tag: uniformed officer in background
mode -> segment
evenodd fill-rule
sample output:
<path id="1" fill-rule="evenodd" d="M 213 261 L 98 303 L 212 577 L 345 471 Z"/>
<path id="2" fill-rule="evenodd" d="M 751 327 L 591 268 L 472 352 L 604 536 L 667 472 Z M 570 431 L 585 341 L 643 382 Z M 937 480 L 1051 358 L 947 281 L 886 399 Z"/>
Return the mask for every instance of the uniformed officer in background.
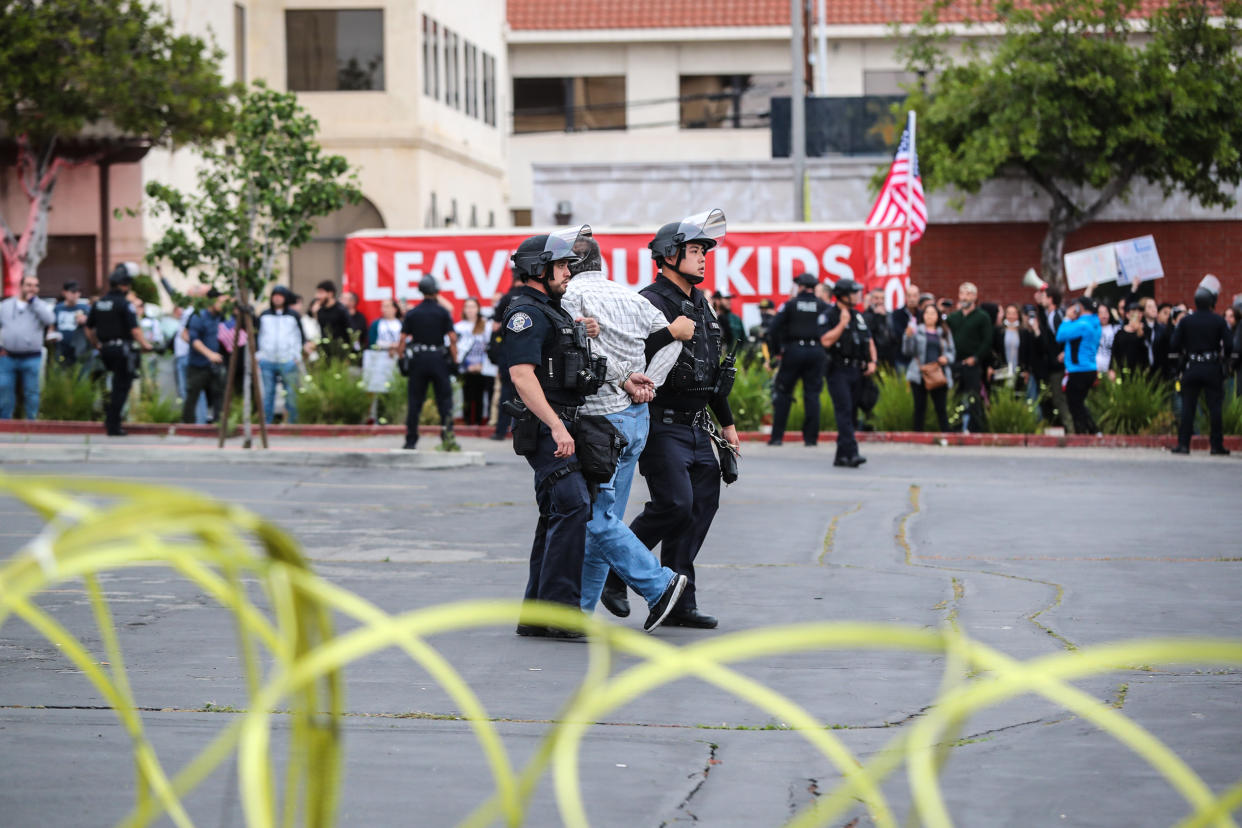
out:
<path id="1" fill-rule="evenodd" d="M 768 445 L 777 446 L 782 444 L 796 384 L 802 381 L 805 416 L 802 431 L 805 446 L 817 445 L 819 431 L 820 393 L 826 369 L 827 355 L 819 340 L 827 330 L 827 318 L 831 307 L 816 296 L 814 290 L 819 279 L 809 273 L 802 273 L 794 280 L 799 289 L 797 294 L 784 305 L 776 315 L 768 332 L 772 351 L 781 357 L 780 366 L 773 384 L 773 425 Z"/>
<path id="2" fill-rule="evenodd" d="M 713 425 L 706 410 L 709 406 L 722 427 L 722 436 L 735 454 L 740 447 L 728 399 L 733 374 L 721 369 L 723 330 L 703 292 L 694 287 L 704 279 L 707 254 L 725 233 L 726 223 L 723 211 L 713 210 L 661 226 L 649 246 L 660 271 L 654 283 L 639 291 L 672 322 L 683 315 L 696 322 L 693 339 L 683 343 L 680 357 L 649 406 L 651 424 L 647 445 L 639 461 L 639 470 L 646 479 L 651 499 L 631 524 L 631 530 L 650 550 L 660 543 L 662 564 L 687 577 L 688 584 L 665 625 L 711 629 L 717 627 L 717 619 L 698 610 L 693 563 L 703 543 L 719 505 L 721 471 L 713 447 Z"/>
<path id="3" fill-rule="evenodd" d="M 138 372 L 138 355 L 134 348 L 136 342 L 144 351 L 151 351 L 152 347 L 145 338 L 136 315 L 127 298 L 137 266 L 131 263 L 121 263 L 109 276 L 109 292 L 99 299 L 89 312 L 85 325 L 86 334 L 93 348 L 99 348 L 102 365 L 111 375 L 111 387 L 105 409 L 105 430 L 109 436 L 124 436 L 128 433 L 122 427 L 122 413 L 134 379 Z"/>
<path id="4" fill-rule="evenodd" d="M 574 425 L 584 399 L 597 391 L 603 375 L 596 377 L 586 337 L 586 328 L 563 311 L 559 303 L 570 277 L 569 264 L 578 260 L 573 248 L 580 234 L 591 232 L 586 225 L 548 235 L 536 235 L 523 241 L 511 258 L 526 282 L 515 291 L 502 319 L 504 360 L 525 410 L 514 426 L 514 449 L 533 469 L 539 519 L 532 547 L 525 599 L 547 601 L 579 608 L 587 526 L 593 512 L 587 484 L 575 456 Z M 517 635 L 559 638 L 581 638 L 581 632 L 519 623 Z"/>
<path id="5" fill-rule="evenodd" d="M 1213 312 L 1220 290 L 1220 284 L 1216 277 L 1209 274 L 1203 278 L 1194 295 L 1196 310 L 1182 319 L 1172 334 L 1170 354 L 1181 354 L 1181 362 L 1184 367 L 1181 379 L 1183 401 L 1178 444 L 1172 451 L 1178 454 L 1189 454 L 1191 440 L 1200 392 L 1205 396 L 1210 421 L 1210 451 L 1212 455 L 1229 455 L 1223 444 L 1222 410 L 1224 373 L 1231 351 L 1231 335 L 1225 319 Z"/>
<path id="6" fill-rule="evenodd" d="M 876 368 L 873 346 L 863 316 L 855 309 L 861 300 L 862 286 L 849 278 L 838 280 L 831 290 L 836 304 L 827 313 L 827 330 L 820 339 L 828 355 L 827 376 L 828 390 L 833 403 L 837 429 L 836 453 L 833 466 L 857 468 L 867 461 L 859 455 L 855 432 L 856 405 L 860 394 L 863 377 L 872 375 Z"/>
<path id="7" fill-rule="evenodd" d="M 420 280 L 419 287 L 423 300 L 406 314 L 402 327 L 402 337 L 399 345 L 408 361 L 408 406 L 404 449 L 415 449 L 419 438 L 419 422 L 428 386 L 432 386 L 442 426 L 442 446 L 447 449 L 457 449 L 453 435 L 451 365 L 457 365 L 456 336 L 451 315 L 438 301 L 439 288 L 434 277 L 427 275 Z"/>

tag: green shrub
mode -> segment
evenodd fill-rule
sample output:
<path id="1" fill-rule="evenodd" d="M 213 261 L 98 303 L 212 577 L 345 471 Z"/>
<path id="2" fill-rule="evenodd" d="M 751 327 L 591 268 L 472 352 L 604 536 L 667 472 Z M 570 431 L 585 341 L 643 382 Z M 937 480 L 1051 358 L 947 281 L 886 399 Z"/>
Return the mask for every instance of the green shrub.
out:
<path id="1" fill-rule="evenodd" d="M 359 369 L 343 361 L 332 359 L 322 359 L 311 363 L 298 393 L 297 402 L 299 422 L 309 424 L 338 424 L 349 425 L 362 424 L 368 415 L 370 407 L 370 396 L 362 384 Z"/>
<path id="2" fill-rule="evenodd" d="M 102 409 L 99 404 L 103 396 L 103 386 L 86 366 L 67 364 L 52 359 L 48 362 L 46 375 L 42 382 L 39 417 L 46 420 L 89 421 L 97 418 Z"/>
<path id="3" fill-rule="evenodd" d="M 1042 424 L 1039 409 L 1036 404 L 1027 401 L 1025 392 L 1018 392 L 1010 388 L 998 387 L 991 391 L 987 408 L 987 428 L 993 433 L 1032 434 L 1040 431 Z"/>
<path id="4" fill-rule="evenodd" d="M 1146 371 L 1123 371 L 1114 381 L 1104 376 L 1088 394 L 1087 405 L 1102 431 L 1109 434 L 1146 434 L 1153 424 L 1160 422 L 1163 414 L 1171 409 L 1171 387 L 1159 377 Z"/>
<path id="5" fill-rule="evenodd" d="M 408 405 L 408 379 L 395 370 L 386 390 L 378 395 L 377 423 L 381 425 L 399 425 L 404 424 Z"/>
<path id="6" fill-rule="evenodd" d="M 758 361 L 746 367 L 739 366 L 734 385 L 729 397 L 730 405 L 734 416 L 736 428 L 740 431 L 758 431 L 765 416 L 771 414 L 771 378 Z"/>
<path id="7" fill-rule="evenodd" d="M 1222 429 L 1224 434 L 1231 435 L 1237 435 L 1242 434 L 1242 398 L 1238 397 L 1236 386 L 1231 389 L 1226 389 L 1222 407 Z M 1200 398 L 1199 409 L 1196 413 L 1196 424 L 1197 432 L 1202 435 L 1210 435 L 1210 422 L 1208 417 L 1205 397 L 1201 393 Z"/>
<path id="8" fill-rule="evenodd" d="M 155 378 L 144 375 L 140 380 L 138 393 L 136 399 L 131 398 L 128 420 L 135 422 L 166 424 L 180 422 L 182 410 L 182 401 L 174 395 L 161 395 Z"/>

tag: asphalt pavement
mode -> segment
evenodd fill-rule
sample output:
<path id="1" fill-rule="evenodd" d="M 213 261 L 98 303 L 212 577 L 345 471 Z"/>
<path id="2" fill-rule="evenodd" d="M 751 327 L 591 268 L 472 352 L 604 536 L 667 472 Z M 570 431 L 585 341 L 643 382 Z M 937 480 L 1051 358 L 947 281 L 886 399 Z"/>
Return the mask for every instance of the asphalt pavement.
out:
<path id="1" fill-rule="evenodd" d="M 1014 658 L 1026 659 L 1121 639 L 1160 636 L 1241 636 L 1242 562 L 1238 539 L 1242 458 L 1174 457 L 1160 450 L 953 448 L 899 445 L 865 446 L 870 461 L 858 471 L 832 468 L 832 447 L 747 445 L 738 483 L 728 488 L 699 562 L 699 604 L 722 620 L 719 631 L 661 628 L 655 636 L 674 645 L 764 625 L 812 621 L 868 621 L 934 628 L 950 623 Z M 243 449 L 214 454 L 201 442 L 125 442 L 144 459 L 72 454 L 84 439 L 40 436 L 0 443 L 3 473 L 81 475 L 183 487 L 250 507 L 293 533 L 321 575 L 394 613 L 466 598 L 519 598 L 536 517 L 529 469 L 504 443 L 461 440 L 485 464 L 431 470 L 401 461 L 300 463 L 234 459 Z M 592 826 L 775 826 L 833 787 L 840 775 L 794 731 L 723 690 L 684 678 L 618 708 L 589 730 L 581 757 L 582 785 Z M 1028 696 L 976 714 L 952 745 L 944 778 L 946 805 L 959 826 L 1149 826 L 1174 824 L 1188 812 L 1184 800 L 1155 771 L 1107 734 L 1049 702 Z M 0 819 L 5 827 L 113 825 L 132 803 L 133 774 L 125 731 L 84 677 L 33 629 L 9 617 L 0 628 Z M 339 825 L 453 825 L 493 791 L 484 756 L 448 695 L 403 655 L 390 649 L 347 668 L 346 769 Z M 105 575 L 136 697 L 164 766 L 177 769 L 245 707 L 247 696 L 230 616 L 192 585 L 164 570 L 139 569 Z M 944 658 L 892 650 L 768 654 L 735 667 L 806 707 L 864 761 L 920 717 L 938 692 Z M 1218 792 L 1238 783 L 1242 754 L 1242 669 L 1188 664 L 1124 670 L 1075 685 L 1149 729 Z M 588 648 L 579 643 L 517 638 L 506 624 L 442 634 L 431 640 L 476 690 L 516 764 L 530 756 L 585 670 Z M 186 800 L 197 825 L 244 825 L 231 763 Z M 103 656 L 82 582 L 70 580 L 43 594 L 38 603 Z M 0 498 L 0 562 L 8 559 L 41 529 L 41 520 L 11 498 Z M 361 457 L 390 455 L 390 440 L 283 442 L 278 451 Z M 549 780 L 535 792 L 527 825 L 561 825 Z M 906 778 L 900 772 L 883 785 L 901 821 L 911 807 Z M 629 619 L 603 618 L 639 631 L 645 612 L 635 594 Z M 834 825 L 872 825 L 861 805 Z M 628 513 L 636 514 L 647 494 L 639 480 Z M 635 663 L 619 656 L 615 671 Z"/>

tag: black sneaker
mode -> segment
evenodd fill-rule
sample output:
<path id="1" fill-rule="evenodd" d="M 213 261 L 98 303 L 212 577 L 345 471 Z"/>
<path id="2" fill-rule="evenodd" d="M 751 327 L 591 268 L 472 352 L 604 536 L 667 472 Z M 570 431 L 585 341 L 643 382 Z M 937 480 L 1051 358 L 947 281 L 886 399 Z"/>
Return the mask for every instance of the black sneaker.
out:
<path id="1" fill-rule="evenodd" d="M 516 634 L 525 637 L 541 637 L 545 636 L 547 632 L 547 628 L 542 626 L 526 624 L 518 624 L 516 628 Z"/>
<path id="2" fill-rule="evenodd" d="M 662 594 L 655 604 L 651 606 L 649 615 L 643 626 L 644 631 L 652 632 L 662 624 L 677 603 L 688 582 L 687 577 L 683 574 L 675 574 Z"/>

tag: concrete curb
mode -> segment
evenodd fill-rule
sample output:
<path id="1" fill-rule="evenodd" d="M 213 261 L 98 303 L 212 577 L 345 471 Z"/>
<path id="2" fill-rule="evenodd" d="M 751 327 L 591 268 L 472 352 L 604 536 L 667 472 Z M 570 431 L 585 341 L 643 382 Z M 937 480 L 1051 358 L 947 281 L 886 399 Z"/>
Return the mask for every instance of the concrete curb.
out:
<path id="1" fill-rule="evenodd" d="M 368 469 L 434 470 L 486 465 L 483 452 L 408 451 L 399 449 L 369 451 L 284 449 L 251 449 L 230 448 L 135 445 L 72 445 L 48 443 L 16 443 L 0 445 L 0 464 L 87 463 L 210 463 L 230 465 L 246 465 L 361 468 Z"/>
<path id="2" fill-rule="evenodd" d="M 858 442 L 908 443 L 918 445 L 1101 448 L 1171 448 L 1178 443 L 1175 435 L 1074 435 L 1056 436 L 1037 434 L 974 434 L 955 432 L 858 432 Z M 269 425 L 268 432 L 273 441 L 283 437 L 311 438 L 401 436 L 405 434 L 404 425 L 299 425 Z M 103 426 L 99 422 L 0 420 L 0 434 L 102 435 Z M 126 429 L 134 435 L 218 438 L 218 430 L 212 426 L 177 424 L 126 424 Z M 493 435 L 494 427 L 457 425 L 454 430 L 458 437 L 484 438 Z M 766 442 L 771 435 L 758 430 L 738 433 L 741 440 L 749 442 Z M 1233 451 L 1242 451 L 1242 435 L 1225 435 L 1224 446 Z M 1205 451 L 1209 448 L 1206 435 L 1192 438 L 1192 450 Z M 440 426 L 420 426 L 419 434 L 439 437 Z M 826 431 L 819 434 L 819 442 L 835 442 L 836 432 Z M 790 443 L 801 442 L 800 432 L 787 432 L 786 439 Z M 235 430 L 228 436 L 237 437 L 241 431 Z M 257 441 L 257 426 L 253 432 Z"/>

